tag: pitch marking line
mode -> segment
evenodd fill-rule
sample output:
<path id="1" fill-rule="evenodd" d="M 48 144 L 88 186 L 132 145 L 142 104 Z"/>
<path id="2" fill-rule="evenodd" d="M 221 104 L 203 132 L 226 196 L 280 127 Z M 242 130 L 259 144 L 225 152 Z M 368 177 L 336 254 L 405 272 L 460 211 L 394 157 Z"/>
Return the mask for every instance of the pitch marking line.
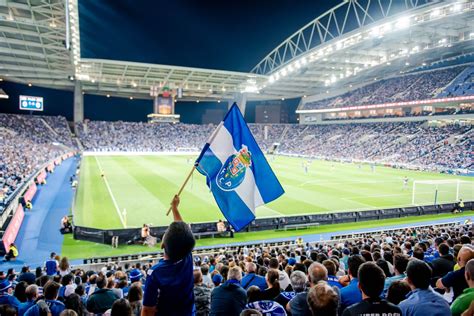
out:
<path id="1" fill-rule="evenodd" d="M 119 217 L 123 227 L 126 228 L 125 220 L 124 219 L 120 211 L 120 209 L 114 196 L 108 182 L 99 160 L 97 157 L 98 156 L 94 156 L 98 165 L 101 175 L 104 180 L 104 181 L 114 205 L 117 213 Z"/>

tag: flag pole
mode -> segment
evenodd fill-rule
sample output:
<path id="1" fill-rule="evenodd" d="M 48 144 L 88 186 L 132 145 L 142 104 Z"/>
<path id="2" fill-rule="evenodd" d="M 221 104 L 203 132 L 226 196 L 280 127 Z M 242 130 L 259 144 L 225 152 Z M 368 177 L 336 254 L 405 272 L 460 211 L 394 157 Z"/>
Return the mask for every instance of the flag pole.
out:
<path id="1" fill-rule="evenodd" d="M 179 190 L 177 194 L 178 198 L 179 197 L 192 175 L 196 168 L 196 164 L 194 164 L 193 167 L 189 173 L 187 177 L 182 185 Z M 167 217 L 173 208 L 170 206 L 166 214 Z"/>

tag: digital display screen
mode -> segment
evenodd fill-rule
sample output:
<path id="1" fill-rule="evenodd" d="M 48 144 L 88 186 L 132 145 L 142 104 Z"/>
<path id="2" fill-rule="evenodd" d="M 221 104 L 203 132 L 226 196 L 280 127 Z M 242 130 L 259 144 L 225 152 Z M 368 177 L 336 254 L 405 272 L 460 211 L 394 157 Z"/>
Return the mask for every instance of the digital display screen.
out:
<path id="1" fill-rule="evenodd" d="M 19 100 L 19 106 L 20 110 L 39 111 L 43 111 L 43 97 L 30 96 L 26 96 L 20 95 Z"/>

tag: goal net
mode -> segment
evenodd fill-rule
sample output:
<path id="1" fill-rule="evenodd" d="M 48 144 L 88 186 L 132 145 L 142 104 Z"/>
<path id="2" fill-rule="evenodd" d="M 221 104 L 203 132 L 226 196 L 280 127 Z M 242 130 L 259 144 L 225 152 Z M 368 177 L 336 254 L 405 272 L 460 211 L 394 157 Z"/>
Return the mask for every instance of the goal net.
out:
<path id="1" fill-rule="evenodd" d="M 424 205 L 448 203 L 459 201 L 460 198 L 466 201 L 474 199 L 474 183 L 469 181 L 464 181 L 457 179 L 453 180 L 417 180 L 413 181 L 412 202 L 413 205 Z"/>

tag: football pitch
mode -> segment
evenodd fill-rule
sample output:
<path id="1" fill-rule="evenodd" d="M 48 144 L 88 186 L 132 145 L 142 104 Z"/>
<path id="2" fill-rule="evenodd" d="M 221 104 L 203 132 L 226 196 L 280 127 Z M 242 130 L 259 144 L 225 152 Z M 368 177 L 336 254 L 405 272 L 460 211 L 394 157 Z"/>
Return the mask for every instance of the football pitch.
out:
<path id="1" fill-rule="evenodd" d="M 297 215 L 399 207 L 412 205 L 413 181 L 426 181 L 416 185 L 415 205 L 433 204 L 435 200 L 439 203 L 455 202 L 456 198 L 456 181 L 445 181 L 459 179 L 459 197 L 466 201 L 474 199 L 474 178 L 426 172 L 413 171 L 377 166 L 372 170 L 371 166 L 315 160 L 309 162 L 305 159 L 291 157 L 277 156 L 268 160 L 285 190 L 285 194 L 279 199 L 256 209 L 256 217 L 279 217 Z M 165 226 L 171 222 L 172 217 L 166 215 L 172 196 L 176 194 L 192 166 L 195 156 L 156 156 L 150 155 L 138 156 L 134 155 L 108 156 L 84 156 L 81 164 L 80 179 L 73 212 L 75 225 L 105 229 L 114 229 L 128 227 L 141 227 L 145 222 L 154 226 Z M 223 218 L 205 182 L 204 176 L 196 172 L 181 195 L 180 210 L 184 220 L 188 222 L 214 222 Z M 409 180 L 408 186 L 404 186 L 403 181 L 406 176 Z M 304 164 L 309 165 L 305 171 Z"/>

